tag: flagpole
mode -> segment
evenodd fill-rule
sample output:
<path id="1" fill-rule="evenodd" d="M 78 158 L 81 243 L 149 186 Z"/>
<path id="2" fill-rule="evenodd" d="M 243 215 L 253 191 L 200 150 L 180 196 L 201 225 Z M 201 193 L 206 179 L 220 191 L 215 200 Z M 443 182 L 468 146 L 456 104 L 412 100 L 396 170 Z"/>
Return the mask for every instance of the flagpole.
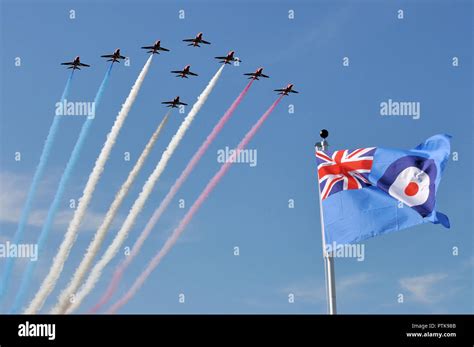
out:
<path id="1" fill-rule="evenodd" d="M 321 225 L 322 239 L 323 255 L 325 272 L 326 292 L 328 307 L 327 305 L 328 314 L 332 315 L 337 313 L 336 306 L 336 296 L 335 277 L 334 258 L 332 252 L 327 252 L 326 249 L 325 231 L 323 210 L 321 196 L 321 191 L 319 181 L 319 174 L 318 177 L 318 185 L 319 199 L 320 215 Z M 327 150 L 328 146 L 328 142 L 326 140 L 329 134 L 325 128 L 320 131 L 320 135 L 323 141 L 316 143 L 317 149 L 323 151 Z"/>

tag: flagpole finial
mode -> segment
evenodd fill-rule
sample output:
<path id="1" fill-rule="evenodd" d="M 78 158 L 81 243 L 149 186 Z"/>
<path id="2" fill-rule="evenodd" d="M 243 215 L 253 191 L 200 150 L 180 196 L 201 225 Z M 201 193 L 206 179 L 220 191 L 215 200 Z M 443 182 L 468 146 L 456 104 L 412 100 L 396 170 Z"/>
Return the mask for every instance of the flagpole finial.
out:
<path id="1" fill-rule="evenodd" d="M 328 143 L 326 139 L 329 135 L 329 134 L 328 130 L 324 129 L 323 128 L 320 132 L 320 136 L 322 139 L 322 141 L 316 143 L 315 145 L 317 149 L 317 150 L 321 150 L 324 151 L 327 149 L 328 145 Z"/>
<path id="2" fill-rule="evenodd" d="M 320 132 L 320 134 L 321 138 L 326 139 L 329 135 L 329 134 L 328 130 L 324 129 L 323 128 Z"/>

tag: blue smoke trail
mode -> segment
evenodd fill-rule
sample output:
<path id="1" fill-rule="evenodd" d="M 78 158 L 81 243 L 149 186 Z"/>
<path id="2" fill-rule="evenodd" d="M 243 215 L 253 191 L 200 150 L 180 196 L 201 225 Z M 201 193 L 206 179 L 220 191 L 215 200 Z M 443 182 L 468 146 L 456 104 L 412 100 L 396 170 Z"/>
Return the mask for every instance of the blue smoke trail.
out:
<path id="1" fill-rule="evenodd" d="M 79 158 L 89 132 L 91 126 L 93 122 L 93 117 L 88 117 L 83 124 L 80 133 L 60 181 L 53 201 L 51 205 L 45 222 L 38 238 L 38 254 L 40 254 L 46 242 L 55 217 L 58 211 L 60 203 L 64 194 L 65 188 L 69 180 Z M 29 286 L 34 270 L 36 266 L 36 262 L 29 262 L 26 270 L 22 278 L 21 284 L 16 296 L 12 307 L 9 313 L 15 313 L 18 311 Z M 94 99 L 95 110 L 96 112 L 105 90 L 114 64 L 112 62 L 105 75 Z"/>
<path id="2" fill-rule="evenodd" d="M 23 238 L 24 230 L 28 220 L 29 215 L 31 211 L 32 205 L 34 199 L 40 182 L 43 176 L 47 162 L 51 152 L 56 135 L 58 130 L 61 117 L 60 115 L 55 115 L 47 136 L 40 158 L 39 163 L 34 174 L 30 188 L 28 192 L 25 204 L 22 211 L 17 229 L 12 241 L 13 244 L 18 244 Z M 14 261 L 11 257 L 6 260 L 5 268 L 0 281 L 0 300 L 2 299 L 8 287 L 11 278 Z M 74 69 L 68 78 L 63 92 L 61 98 L 61 102 L 67 98 L 74 73 Z"/>

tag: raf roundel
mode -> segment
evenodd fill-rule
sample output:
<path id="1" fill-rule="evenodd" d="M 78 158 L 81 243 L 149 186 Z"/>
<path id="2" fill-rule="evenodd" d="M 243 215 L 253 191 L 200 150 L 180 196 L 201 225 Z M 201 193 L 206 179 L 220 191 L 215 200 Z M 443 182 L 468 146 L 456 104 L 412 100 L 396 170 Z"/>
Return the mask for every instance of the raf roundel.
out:
<path id="1" fill-rule="evenodd" d="M 416 167 L 408 167 L 398 174 L 394 181 L 389 188 L 388 194 L 403 202 L 410 207 L 421 205 L 425 203 L 428 200 L 429 194 L 430 177 L 422 170 Z"/>
<path id="2" fill-rule="evenodd" d="M 435 184 L 437 169 L 434 160 L 417 156 L 405 156 L 391 163 L 377 183 L 377 186 L 396 199 L 417 211 L 422 217 L 426 217 L 433 211 L 435 204 Z"/>

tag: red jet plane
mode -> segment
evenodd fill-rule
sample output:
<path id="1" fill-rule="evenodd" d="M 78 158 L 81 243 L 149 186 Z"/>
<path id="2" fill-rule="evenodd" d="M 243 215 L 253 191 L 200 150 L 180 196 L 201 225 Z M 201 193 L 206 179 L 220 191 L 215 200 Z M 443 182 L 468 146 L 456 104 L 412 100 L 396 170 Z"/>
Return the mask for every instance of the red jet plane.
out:
<path id="1" fill-rule="evenodd" d="M 120 50 L 118 47 L 114 52 L 113 54 L 109 55 L 103 55 L 100 57 L 107 58 L 111 58 L 106 60 L 108 61 L 112 61 L 113 63 L 116 62 L 120 62 L 120 59 L 124 59 L 127 58 L 123 56 L 120 54 Z"/>
<path id="2" fill-rule="evenodd" d="M 183 70 L 170 71 L 172 72 L 170 73 L 175 73 L 177 74 L 176 77 L 187 78 L 189 77 L 187 75 L 195 76 L 199 76 L 197 74 L 190 71 L 190 65 L 186 65 Z"/>
<path id="3" fill-rule="evenodd" d="M 195 36 L 197 37 L 190 39 L 185 39 L 182 41 L 187 42 L 192 42 L 187 45 L 189 46 L 200 47 L 199 43 L 204 44 L 211 44 L 211 43 L 202 39 L 203 34 L 204 33 L 200 32 Z"/>
<path id="4" fill-rule="evenodd" d="M 161 42 L 162 41 L 158 40 L 152 45 L 154 46 L 144 46 L 140 48 L 149 50 L 147 52 L 147 53 L 158 54 L 160 54 L 159 51 L 169 51 L 169 49 L 162 47 L 161 46 Z"/>
<path id="5" fill-rule="evenodd" d="M 184 103 L 180 101 L 180 97 L 178 96 L 171 101 L 166 101 L 161 103 L 167 105 L 167 107 L 174 108 L 178 108 L 179 105 L 187 106 L 189 104 Z"/>
<path id="6" fill-rule="evenodd" d="M 289 84 L 285 87 L 286 88 L 280 89 L 273 90 L 279 93 L 278 94 L 284 95 L 286 96 L 290 94 L 288 93 L 300 93 L 297 91 L 293 90 L 293 84 Z"/>
<path id="7" fill-rule="evenodd" d="M 65 65 L 69 66 L 68 69 L 73 69 L 73 70 L 77 69 L 80 70 L 80 67 L 90 67 L 90 65 L 86 64 L 80 62 L 80 57 L 78 56 L 71 62 L 67 62 L 61 63 L 61 65 Z"/>
<path id="8" fill-rule="evenodd" d="M 239 58 L 235 57 L 234 56 L 235 51 L 231 51 L 226 55 L 228 56 L 215 57 L 215 59 L 217 59 L 221 60 L 220 63 L 229 64 L 231 63 L 229 62 L 234 62 L 239 61 L 237 62 L 242 62 Z"/>
<path id="9" fill-rule="evenodd" d="M 269 76 L 262 73 L 263 72 L 263 68 L 261 67 L 262 68 L 258 68 L 255 72 L 251 73 L 245 73 L 244 75 L 250 76 L 249 79 L 252 79 L 259 80 L 259 77 L 268 78 L 269 78 Z"/>

